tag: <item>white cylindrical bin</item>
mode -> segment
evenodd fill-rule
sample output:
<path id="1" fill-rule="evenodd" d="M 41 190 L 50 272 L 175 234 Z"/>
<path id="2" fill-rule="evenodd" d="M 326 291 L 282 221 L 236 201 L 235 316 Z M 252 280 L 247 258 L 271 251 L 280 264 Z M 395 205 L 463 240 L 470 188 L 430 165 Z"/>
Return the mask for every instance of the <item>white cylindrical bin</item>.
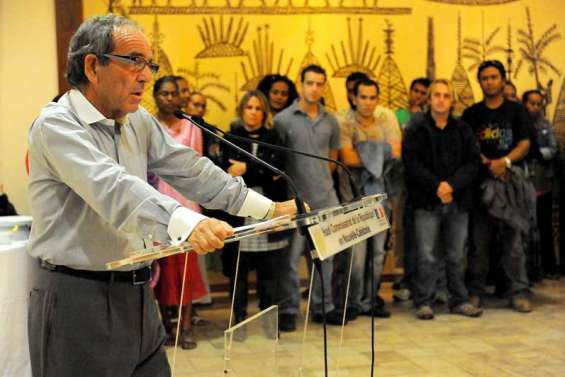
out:
<path id="1" fill-rule="evenodd" d="M 28 299 L 33 276 L 38 267 L 37 263 L 27 254 L 27 246 L 32 220 L 30 216 L 10 216 L 8 217 L 0 217 L 0 324 L 0 376 L 21 377 L 31 377 L 31 371 L 28 344 L 27 319 Z"/>

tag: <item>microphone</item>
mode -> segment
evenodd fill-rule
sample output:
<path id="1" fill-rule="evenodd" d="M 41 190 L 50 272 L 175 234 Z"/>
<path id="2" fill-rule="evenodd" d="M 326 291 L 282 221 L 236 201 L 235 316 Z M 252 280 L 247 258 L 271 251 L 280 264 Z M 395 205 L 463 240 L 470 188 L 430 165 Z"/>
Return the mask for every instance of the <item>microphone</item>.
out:
<path id="1" fill-rule="evenodd" d="M 228 145 L 243 154 L 248 158 L 278 175 L 282 176 L 288 184 L 294 196 L 298 211 L 301 214 L 306 214 L 306 209 L 303 201 L 293 180 L 285 173 L 279 169 L 263 160 L 250 153 L 244 149 L 212 131 L 212 126 L 205 123 L 200 117 L 199 122 L 196 117 L 190 116 L 179 109 L 174 112 L 175 116 L 180 119 L 185 119 L 209 135 L 217 139 L 222 143 Z"/>
<path id="2" fill-rule="evenodd" d="M 270 149 L 278 150 L 321 160 L 334 163 L 341 167 L 345 171 L 348 176 L 355 198 L 359 198 L 362 196 L 361 191 L 349 168 L 341 161 L 318 155 L 308 153 L 269 143 L 236 135 L 230 135 L 230 138 L 248 143 L 253 143 L 264 146 Z M 213 125 L 206 123 L 201 117 L 191 117 L 193 121 L 201 121 L 203 126 L 216 131 L 226 137 L 226 132 Z"/>

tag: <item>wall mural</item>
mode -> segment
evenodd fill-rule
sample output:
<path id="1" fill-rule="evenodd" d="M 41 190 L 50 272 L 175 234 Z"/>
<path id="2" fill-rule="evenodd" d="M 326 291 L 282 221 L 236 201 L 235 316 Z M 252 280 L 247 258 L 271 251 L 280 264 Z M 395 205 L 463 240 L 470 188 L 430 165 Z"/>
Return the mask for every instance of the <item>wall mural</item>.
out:
<path id="1" fill-rule="evenodd" d="M 152 52 L 154 61 L 158 63 L 160 67 L 158 76 L 152 76 L 152 81 L 147 84 L 142 100 L 142 104 L 149 112 L 154 113 L 156 110 L 152 94 L 152 88 L 156 80 L 160 77 L 174 74 L 174 70 L 170 61 L 162 46 L 165 36 L 160 30 L 159 20 L 157 16 L 154 16 L 152 27 L 152 32 L 148 34 L 149 39 L 151 43 Z"/>
<path id="2" fill-rule="evenodd" d="M 556 106 L 556 108 L 553 120 L 553 124 L 556 136 L 560 145 L 563 147 L 565 144 L 565 79 L 563 79 L 561 87 Z"/>
<path id="3" fill-rule="evenodd" d="M 359 17 L 356 37 L 351 25 L 351 18 L 347 17 L 348 44 L 348 48 L 346 49 L 344 41 L 340 40 L 340 50 L 343 60 L 342 64 L 336 50 L 335 44 L 331 44 L 331 56 L 326 52 L 326 57 L 333 71 L 333 77 L 345 78 L 350 74 L 357 71 L 363 72 L 370 77 L 375 77 L 375 71 L 381 59 L 380 55 L 376 56 L 376 47 L 372 45 L 370 39 L 364 39 L 363 32 L 363 19 Z"/>
<path id="4" fill-rule="evenodd" d="M 303 0 L 299 1 L 293 0 L 282 1 L 278 0 L 260 0 L 256 1 L 242 0 L 209 1 L 205 0 L 199 2 L 192 0 L 189 5 L 172 5 L 172 1 L 140 0 L 134 0 L 129 8 L 129 14 L 133 15 L 156 14 L 168 15 L 223 14 L 252 14 L 275 15 L 342 14 L 379 14 L 383 15 L 408 14 L 412 11 L 410 7 L 382 7 L 378 5 L 379 1 L 375 0 L 370 1 L 364 0 L 359 5 L 346 5 L 346 0 L 333 0 L 315 1 Z M 121 1 L 114 1 L 114 3 L 121 3 Z"/>
<path id="5" fill-rule="evenodd" d="M 322 65 L 318 58 L 314 55 L 313 51 L 314 37 L 314 32 L 312 29 L 311 24 L 309 19 L 308 24 L 308 28 L 306 32 L 306 36 L 305 40 L 307 47 L 307 51 L 301 62 L 297 72 L 298 72 L 294 81 L 297 89 L 300 95 L 301 90 L 300 79 L 300 73 L 302 69 L 309 65 L 313 64 Z M 336 102 L 331 88 L 331 84 L 332 83 L 328 82 L 324 89 L 323 97 L 326 108 L 331 111 L 336 111 L 337 109 Z"/>
<path id="6" fill-rule="evenodd" d="M 454 114 L 461 115 L 464 110 L 475 102 L 471 83 L 462 62 L 462 38 L 461 34 L 462 26 L 461 16 L 459 12 L 458 16 L 457 31 L 457 58 L 454 70 L 451 77 L 456 96 L 456 101 L 454 107 Z"/>
<path id="7" fill-rule="evenodd" d="M 234 31 L 234 17 L 230 17 L 228 23 L 226 31 L 224 28 L 224 16 L 220 15 L 217 28 L 214 17 L 202 17 L 202 25 L 197 25 L 198 32 L 204 45 L 204 49 L 197 53 L 195 58 L 199 59 L 219 57 L 243 56 L 247 53 L 240 48 L 246 35 L 249 25 L 248 21 L 244 22 L 243 17 L 239 17 Z"/>
<path id="8" fill-rule="evenodd" d="M 545 56 L 545 50 L 551 45 L 562 38 L 561 34 L 557 30 L 557 25 L 554 24 L 544 31 L 538 39 L 535 38 L 533 24 L 531 18 L 530 9 L 526 6 L 527 27 L 518 29 L 518 40 L 520 56 L 513 77 L 517 77 L 524 63 L 528 66 L 527 73 L 535 78 L 536 88 L 546 93 L 546 101 L 548 104 L 552 102 L 551 87 L 554 79 L 549 79 L 545 87 L 541 81 L 541 75 L 547 75 L 552 71 L 560 77 L 561 71 L 550 59 Z"/>
<path id="9" fill-rule="evenodd" d="M 186 78 L 192 91 L 202 93 L 212 102 L 223 111 L 227 111 L 227 106 L 216 93 L 220 92 L 229 93 L 230 89 L 228 85 L 224 84 L 222 80 L 222 75 L 213 72 L 201 71 L 199 62 L 195 62 L 193 69 L 183 68 L 178 68 L 178 74 Z"/>
<path id="10" fill-rule="evenodd" d="M 83 0 L 84 17 L 111 11 L 138 21 L 146 30 L 152 46 L 154 58 L 162 67 L 158 75 L 177 74 L 185 76 L 193 89 L 204 92 L 210 99 L 208 120 L 225 128 L 233 116 L 237 102 L 245 90 L 253 89 L 266 74 L 283 73 L 298 82 L 300 69 L 309 63 L 320 63 L 328 72 L 328 85 L 324 98 L 329 109 L 341 109 L 347 107 L 344 77 L 358 70 L 378 80 L 381 88 L 381 104 L 393 108 L 407 106 L 407 84 L 416 77 L 451 77 L 457 95 L 455 110 L 458 114 L 480 97 L 480 88 L 475 78 L 477 65 L 484 59 L 498 59 L 503 61 L 520 94 L 529 88 L 538 88 L 546 93 L 549 104 L 547 112 L 565 141 L 565 98 L 562 74 L 565 64 L 562 58 L 565 46 L 557 22 L 565 18 L 565 8 L 559 0 L 490 0 Z M 142 103 L 150 111 L 155 110 L 151 92 L 153 82 L 149 84 Z M 459 15 L 464 10 L 464 21 Z M 554 83 L 563 85 L 558 89 Z"/>
<path id="11" fill-rule="evenodd" d="M 474 5 L 478 6 L 489 5 L 497 5 L 514 2 L 520 0 L 427 0 L 431 2 L 450 4 L 463 5 L 468 5 L 472 6 Z"/>
<path id="12" fill-rule="evenodd" d="M 274 69 L 274 43 L 270 41 L 269 32 L 269 25 L 265 23 L 264 28 L 258 27 L 256 39 L 252 43 L 253 49 L 245 53 L 247 60 L 240 63 L 245 81 L 240 90 L 246 91 L 255 89 L 260 81 L 268 74 L 278 73 L 284 75 L 288 75 L 293 62 L 293 58 L 290 58 L 285 70 L 283 70 L 284 53 L 284 49 L 279 49 L 276 69 Z"/>
<path id="13" fill-rule="evenodd" d="M 384 30 L 385 36 L 385 44 L 386 48 L 385 53 L 385 58 L 377 79 L 380 85 L 380 101 L 383 106 L 393 109 L 402 108 L 407 106 L 407 90 L 400 70 L 393 57 L 393 38 L 394 30 L 391 23 L 385 19 L 387 26 Z"/>
<path id="14" fill-rule="evenodd" d="M 468 68 L 469 71 L 474 71 L 482 61 L 494 58 L 495 53 L 505 52 L 505 48 L 503 46 L 494 44 L 495 39 L 501 28 L 497 27 L 485 36 L 485 24 L 484 13 L 482 13 L 481 22 L 481 38 L 472 38 L 470 37 L 464 38 L 462 48 L 463 52 L 462 56 L 472 61 Z"/>
<path id="15" fill-rule="evenodd" d="M 434 28 L 433 18 L 428 16 L 428 36 L 427 41 L 428 45 L 427 50 L 427 57 L 426 76 L 432 81 L 436 76 L 435 47 Z"/>

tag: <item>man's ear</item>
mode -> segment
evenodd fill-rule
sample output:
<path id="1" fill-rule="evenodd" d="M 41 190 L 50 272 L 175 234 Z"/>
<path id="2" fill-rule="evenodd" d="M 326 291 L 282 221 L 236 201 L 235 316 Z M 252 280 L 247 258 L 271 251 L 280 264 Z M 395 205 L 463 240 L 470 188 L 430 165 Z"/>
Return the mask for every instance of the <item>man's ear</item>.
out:
<path id="1" fill-rule="evenodd" d="M 93 54 L 88 54 L 85 56 L 84 63 L 84 72 L 89 82 L 97 82 L 96 68 L 98 62 L 98 58 Z"/>

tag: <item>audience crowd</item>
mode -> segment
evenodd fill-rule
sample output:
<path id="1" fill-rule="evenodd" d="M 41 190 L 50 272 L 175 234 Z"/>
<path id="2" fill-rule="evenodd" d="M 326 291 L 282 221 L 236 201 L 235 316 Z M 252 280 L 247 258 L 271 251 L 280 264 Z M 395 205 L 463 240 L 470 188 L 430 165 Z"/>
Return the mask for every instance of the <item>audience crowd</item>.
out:
<path id="1" fill-rule="evenodd" d="M 484 97 L 457 117 L 452 111 L 457 100 L 452 82 L 442 79 L 415 78 L 410 85 L 406 109 L 388 109 L 379 102 L 380 85 L 362 72 L 352 72 L 346 80 L 348 107 L 334 113 L 324 106 L 323 96 L 327 81 L 326 71 L 316 64 L 301 70 L 299 92 L 290 78 L 277 74 L 265 76 L 256 89 L 243 94 L 234 119 L 227 128 L 226 138 L 291 175 L 301 195 L 313 210 L 353 199 L 353 190 L 343 170 L 328 162 L 270 149 L 253 141 L 262 141 L 337 160 L 349 167 L 363 194 L 386 193 L 388 199 L 383 203 L 392 225 L 390 230 L 377 235 L 320 264 L 322 279 L 315 273 L 310 306 L 313 322 L 323 322 L 323 311 L 330 326 L 354 320 L 361 315 L 385 318 L 391 316 L 379 294 L 387 251 L 393 250 L 405 273 L 393 285 L 394 302 L 412 301 L 415 315 L 422 320 L 433 319 L 439 305 L 445 304 L 450 312 L 469 317 L 480 317 L 485 309 L 484 300 L 489 294 L 508 301 L 510 309 L 525 313 L 532 311 L 530 287 L 543 279 L 558 279 L 564 272 L 565 262 L 554 240 L 553 209 L 559 201 L 560 157 L 555 135 L 545 113 L 546 95 L 538 89 L 525 90 L 520 103 L 515 85 L 507 79 L 503 64 L 495 60 L 480 63 L 476 74 Z M 310 266 L 312 260 L 303 235 L 283 232 L 227 244 L 222 252 L 223 273 L 229 278 L 235 324 L 247 319 L 248 273 L 255 269 L 260 310 L 279 304 L 279 331 L 295 331 L 302 297 L 298 263 L 304 254 Z M 172 138 L 209 158 L 232 176 L 241 176 L 250 188 L 280 202 L 290 197 L 285 180 L 173 114 L 180 108 L 197 119 L 207 116 L 207 95 L 190 89 L 188 81 L 180 76 L 163 76 L 155 82 L 153 90 L 157 120 Z M 193 326 L 207 323 L 198 314 L 192 304 L 211 302 L 205 257 L 190 253 L 160 259 L 154 266 L 159 270 L 153 285 L 168 336 L 167 344 L 174 344 L 175 333 L 174 317 L 180 318 L 180 345 L 187 350 L 197 346 Z M 179 194 L 158 176 L 147 177 L 155 188 L 193 210 L 211 213 Z M 0 184 L 0 215 L 16 215 Z M 212 212 L 234 225 L 248 225 L 254 222 Z M 346 304 L 344 289 L 349 286 L 350 290 Z"/>

